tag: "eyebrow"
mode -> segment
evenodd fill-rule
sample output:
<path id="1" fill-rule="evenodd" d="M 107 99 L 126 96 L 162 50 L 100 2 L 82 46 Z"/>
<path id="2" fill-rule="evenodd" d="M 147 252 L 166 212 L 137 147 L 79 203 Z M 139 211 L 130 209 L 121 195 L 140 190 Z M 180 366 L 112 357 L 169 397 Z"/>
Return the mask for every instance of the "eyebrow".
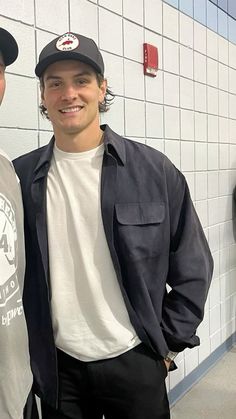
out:
<path id="1" fill-rule="evenodd" d="M 85 71 L 74 75 L 73 78 L 86 76 L 91 76 L 93 72 Z M 50 76 L 46 76 L 45 81 L 54 80 L 60 80 L 64 77 L 62 77 L 55 75 L 48 75 Z"/>

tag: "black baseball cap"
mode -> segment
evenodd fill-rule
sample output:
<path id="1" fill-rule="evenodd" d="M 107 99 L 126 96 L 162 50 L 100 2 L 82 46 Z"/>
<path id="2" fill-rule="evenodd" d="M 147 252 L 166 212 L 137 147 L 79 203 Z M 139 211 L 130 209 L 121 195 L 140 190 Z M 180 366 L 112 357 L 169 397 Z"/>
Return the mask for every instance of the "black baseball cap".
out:
<path id="1" fill-rule="evenodd" d="M 3 56 L 5 65 L 7 66 L 13 63 L 16 59 L 18 55 L 18 46 L 16 41 L 14 37 L 6 30 L 0 27 L 0 50 Z"/>
<path id="2" fill-rule="evenodd" d="M 50 65 L 57 61 L 68 60 L 72 59 L 81 61 L 92 66 L 95 70 L 97 72 L 104 75 L 104 64 L 102 56 L 96 44 L 92 39 L 76 33 L 68 32 L 53 40 L 48 44 L 44 47 L 39 56 L 39 60 L 36 66 L 35 70 L 35 74 L 39 77 L 41 77 L 46 68 Z"/>

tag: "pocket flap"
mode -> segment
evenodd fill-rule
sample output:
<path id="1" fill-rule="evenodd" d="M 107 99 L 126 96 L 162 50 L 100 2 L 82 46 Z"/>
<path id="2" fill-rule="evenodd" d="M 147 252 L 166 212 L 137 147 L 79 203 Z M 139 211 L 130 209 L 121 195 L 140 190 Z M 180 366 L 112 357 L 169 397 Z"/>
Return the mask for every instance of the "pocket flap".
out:
<path id="1" fill-rule="evenodd" d="M 125 225 L 136 225 L 151 224 L 160 223 L 164 220 L 165 212 L 165 207 L 163 203 L 151 202 L 146 202 L 142 203 L 123 203 L 115 204 L 116 215 L 119 223 Z"/>

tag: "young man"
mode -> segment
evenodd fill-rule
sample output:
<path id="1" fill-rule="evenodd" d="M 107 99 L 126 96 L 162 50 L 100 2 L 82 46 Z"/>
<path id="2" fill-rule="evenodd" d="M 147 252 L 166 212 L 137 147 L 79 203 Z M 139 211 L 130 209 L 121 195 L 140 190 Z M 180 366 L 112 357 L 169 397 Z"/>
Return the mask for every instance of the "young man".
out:
<path id="1" fill-rule="evenodd" d="M 27 331 L 22 301 L 23 283 L 24 279 L 25 263 L 23 226 L 23 212 L 21 195 L 19 183 L 12 165 L 6 155 L 0 151 L 0 273 L 1 271 L 0 280 L 0 415 L 1 419 L 22 419 L 24 409 L 24 418 L 31 418 L 32 409 L 32 402 L 31 395 L 25 408 L 26 402 L 32 386 L 32 375 L 30 366 Z M 4 29 L 0 27 L 0 105 L 5 91 L 5 68 L 16 60 L 18 53 L 18 47 L 16 42 L 12 35 Z"/>
<path id="2" fill-rule="evenodd" d="M 67 33 L 49 43 L 41 52 L 35 73 L 40 79 L 42 103 L 41 110 L 51 121 L 55 135 L 49 144 L 15 160 L 16 170 L 22 182 L 26 221 L 27 255 L 26 286 L 25 296 L 31 343 L 31 353 L 38 394 L 42 397 L 43 419 L 101 419 L 103 415 L 107 419 L 166 419 L 170 417 L 165 385 L 166 375 L 176 353 L 200 344 L 195 332 L 203 317 L 203 312 L 212 273 L 212 260 L 204 234 L 194 209 L 184 177 L 163 154 L 153 149 L 121 137 L 108 127 L 99 125 L 99 111 L 105 111 L 109 100 L 102 56 L 93 40 L 74 33 Z M 172 291 L 167 293 L 167 283 Z"/>

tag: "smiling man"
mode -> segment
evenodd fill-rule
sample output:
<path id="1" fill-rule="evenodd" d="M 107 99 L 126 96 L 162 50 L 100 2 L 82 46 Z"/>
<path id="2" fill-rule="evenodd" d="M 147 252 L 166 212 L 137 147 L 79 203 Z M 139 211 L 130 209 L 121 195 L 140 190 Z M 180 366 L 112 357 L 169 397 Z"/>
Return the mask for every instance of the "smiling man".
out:
<path id="1" fill-rule="evenodd" d="M 41 52 L 35 73 L 40 78 L 41 98 L 41 111 L 52 123 L 54 135 L 48 145 L 19 158 L 14 163 L 23 186 L 27 256 L 25 301 L 30 333 L 30 346 L 37 394 L 42 398 L 42 419 L 122 419 L 170 419 L 165 383 L 168 370 L 175 368 L 173 360 L 178 352 L 198 345 L 199 340 L 195 333 L 202 318 L 212 272 L 212 260 L 206 240 L 191 200 L 185 178 L 164 155 L 154 149 L 119 136 L 108 127 L 99 125 L 99 113 L 107 110 L 112 97 L 104 75 L 104 62 L 98 47 L 92 39 L 73 33 L 67 33 L 50 42 Z M 166 284 L 172 289 L 167 293 Z"/>
<path id="2" fill-rule="evenodd" d="M 91 66 L 82 62 L 74 60 L 67 60 L 65 61 L 59 61 L 52 64 L 47 68 L 41 81 L 42 103 L 47 110 L 50 119 L 52 123 L 57 145 L 60 149 L 69 152 L 76 152 L 85 151 L 96 147 L 100 143 L 103 132 L 100 128 L 99 123 L 99 114 L 98 103 L 103 101 L 107 87 L 105 79 L 99 82 L 94 71 Z M 78 135 L 80 137 L 78 142 Z"/>
<path id="3" fill-rule="evenodd" d="M 0 150 L 0 415 L 1 419 L 22 419 L 24 413 L 24 418 L 37 418 L 37 410 L 31 396 L 28 398 L 32 384 L 32 375 L 30 366 L 27 330 L 22 299 L 24 281 L 25 263 L 23 224 L 23 210 L 20 186 L 12 165 L 5 153 Z M 6 88 L 5 69 L 16 60 L 18 53 L 18 46 L 13 36 L 6 29 L 0 28 L 0 105 Z"/>

